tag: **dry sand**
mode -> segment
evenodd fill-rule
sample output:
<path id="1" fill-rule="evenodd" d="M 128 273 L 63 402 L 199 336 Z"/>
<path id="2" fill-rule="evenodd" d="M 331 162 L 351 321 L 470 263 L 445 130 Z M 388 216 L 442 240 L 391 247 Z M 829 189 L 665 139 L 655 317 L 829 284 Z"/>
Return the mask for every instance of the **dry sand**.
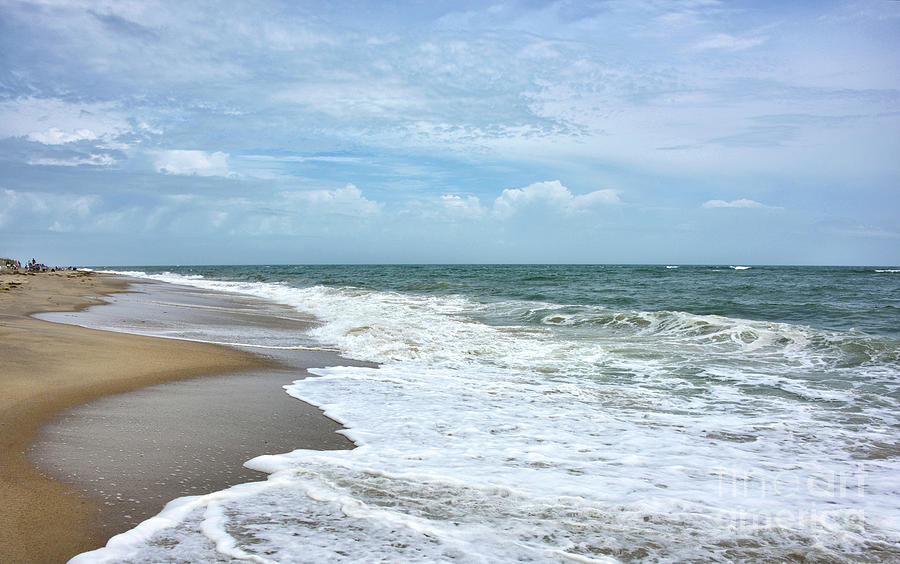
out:
<path id="1" fill-rule="evenodd" d="M 127 281 L 92 273 L 64 271 L 55 273 L 0 275 L 0 476 L 0 558 L 5 562 L 63 562 L 75 554 L 101 546 L 106 540 L 99 528 L 95 503 L 70 486 L 49 479 L 27 462 L 25 453 L 41 425 L 65 409 L 108 394 L 132 390 L 143 386 L 208 374 L 265 367 L 267 360 L 248 353 L 214 345 L 106 332 L 46 322 L 28 317 L 32 313 L 51 311 L 74 311 L 103 302 L 95 297 L 126 290 Z"/>

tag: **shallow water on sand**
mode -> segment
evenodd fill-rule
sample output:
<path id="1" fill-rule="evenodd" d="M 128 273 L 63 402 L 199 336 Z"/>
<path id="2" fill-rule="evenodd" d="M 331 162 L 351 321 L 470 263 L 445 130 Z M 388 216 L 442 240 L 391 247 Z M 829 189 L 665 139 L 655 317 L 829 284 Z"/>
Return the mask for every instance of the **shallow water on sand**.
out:
<path id="1" fill-rule="evenodd" d="M 349 362 L 332 352 L 244 347 L 272 358 L 276 365 L 268 369 L 202 377 L 156 385 L 98 399 L 66 411 L 42 429 L 40 436 L 29 452 L 30 459 L 46 472 L 81 489 L 98 502 L 101 532 L 108 537 L 128 530 L 160 512 L 166 503 L 177 497 L 210 493 L 237 484 L 265 479 L 265 474 L 242 466 L 246 460 L 262 454 L 272 454 L 303 448 L 323 450 L 354 448 L 354 444 L 338 432 L 342 426 L 324 416 L 318 408 L 284 394 L 283 386 L 297 379 L 309 367 Z M 75 313 L 50 313 L 37 316 L 43 319 L 105 329 L 206 341 L 252 341 L 260 335 L 271 342 L 304 332 L 311 326 L 310 318 L 263 300 L 198 291 L 194 288 L 155 283 L 134 285 L 132 293 L 118 294 L 105 298 L 110 304 Z"/>

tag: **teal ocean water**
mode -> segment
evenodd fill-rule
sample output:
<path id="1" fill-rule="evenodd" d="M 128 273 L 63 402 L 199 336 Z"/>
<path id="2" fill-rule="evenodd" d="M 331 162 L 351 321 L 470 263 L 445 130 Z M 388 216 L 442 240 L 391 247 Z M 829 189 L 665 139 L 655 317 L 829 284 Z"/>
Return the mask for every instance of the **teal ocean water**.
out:
<path id="1" fill-rule="evenodd" d="M 232 342 L 279 348 L 329 347 L 347 357 L 379 363 L 379 368 L 323 367 L 285 392 L 319 406 L 344 424 L 359 448 L 343 452 L 298 451 L 261 456 L 246 464 L 270 473 L 269 481 L 239 486 L 207 497 L 176 499 L 159 517 L 114 540 L 108 548 L 82 557 L 88 561 L 206 560 L 240 558 L 263 562 L 410 561 L 480 562 L 861 561 L 900 561 L 900 271 L 897 267 L 629 266 L 514 265 L 111 267 L 138 277 L 266 298 L 315 316 L 317 323 L 307 334 L 275 337 L 236 327 Z"/>
<path id="2" fill-rule="evenodd" d="M 804 325 L 821 329 L 848 330 L 856 329 L 869 334 L 900 336 L 900 267 L 805 267 L 677 266 L 505 265 L 414 265 L 280 266 L 208 266 L 140 268 L 148 274 L 172 273 L 218 280 L 282 283 L 298 287 L 320 286 L 337 288 L 346 287 L 434 296 L 462 296 L 485 303 L 515 300 L 599 308 L 615 311 L 674 311 Z"/>

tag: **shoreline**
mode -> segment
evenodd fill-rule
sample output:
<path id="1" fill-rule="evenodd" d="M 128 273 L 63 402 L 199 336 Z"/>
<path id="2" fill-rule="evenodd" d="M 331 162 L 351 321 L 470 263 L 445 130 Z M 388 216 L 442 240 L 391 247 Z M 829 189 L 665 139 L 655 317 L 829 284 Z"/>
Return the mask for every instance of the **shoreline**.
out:
<path id="1" fill-rule="evenodd" d="M 5 393 L 0 396 L 0 506 L 0 554 L 10 561 L 62 562 L 76 554 L 102 546 L 106 542 L 97 518 L 97 502 L 72 486 L 49 478 L 25 456 L 41 428 L 65 410 L 101 397 L 162 383 L 243 370 L 272 368 L 275 363 L 265 357 L 219 345 L 98 330 L 40 320 L 29 316 L 45 312 L 74 312 L 106 302 L 96 297 L 128 292 L 129 280 L 81 270 L 34 274 L 5 274 L 0 277 L 0 357 L 3 363 L 0 381 Z"/>

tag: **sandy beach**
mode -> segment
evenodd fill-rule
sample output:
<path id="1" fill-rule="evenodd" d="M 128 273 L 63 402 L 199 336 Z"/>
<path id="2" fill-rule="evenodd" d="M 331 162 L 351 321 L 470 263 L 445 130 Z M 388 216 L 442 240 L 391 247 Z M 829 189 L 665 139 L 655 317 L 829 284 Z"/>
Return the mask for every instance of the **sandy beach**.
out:
<path id="1" fill-rule="evenodd" d="M 63 271 L 37 274 L 5 274 L 0 277 L 0 356 L 2 360 L 0 409 L 0 553 L 6 562 L 62 562 L 75 554 L 101 546 L 106 539 L 98 521 L 97 502 L 71 486 L 52 480 L 32 466 L 24 454 L 42 425 L 66 409 L 99 397 L 159 383 L 211 374 L 265 367 L 272 363 L 263 357 L 216 345 L 107 332 L 37 320 L 28 315 L 48 311 L 76 311 L 102 302 L 97 296 L 126 291 L 127 281 L 88 272 Z"/>

